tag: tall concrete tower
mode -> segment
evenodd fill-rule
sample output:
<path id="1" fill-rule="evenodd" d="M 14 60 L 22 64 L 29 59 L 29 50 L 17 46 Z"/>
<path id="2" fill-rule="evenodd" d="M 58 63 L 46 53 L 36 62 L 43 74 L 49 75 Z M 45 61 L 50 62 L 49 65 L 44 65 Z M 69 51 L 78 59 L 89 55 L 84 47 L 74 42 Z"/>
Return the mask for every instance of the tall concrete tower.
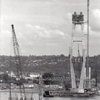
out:
<path id="1" fill-rule="evenodd" d="M 81 72 L 80 81 L 78 88 L 79 89 L 83 89 L 84 80 L 85 76 L 84 77 L 85 73 L 85 70 L 84 72 L 85 68 L 85 63 L 86 61 L 85 52 L 86 51 L 85 48 L 84 35 L 83 30 L 84 20 L 84 16 L 81 11 L 80 14 L 76 14 L 76 12 L 74 12 L 74 14 L 72 16 L 72 23 L 73 25 L 72 30 L 71 41 L 70 56 L 70 67 L 71 71 L 70 69 L 71 73 L 71 82 L 72 88 L 76 88 L 76 80 L 75 75 L 74 66 L 73 62 L 81 61 L 82 63 L 82 68 Z M 78 57 L 73 57 L 74 45 L 76 43 L 81 43 L 82 45 L 82 53 L 81 57 L 77 58 Z M 80 38 L 76 38 L 75 34 L 77 34 L 76 31 L 75 32 L 77 26 L 81 26 Z"/>

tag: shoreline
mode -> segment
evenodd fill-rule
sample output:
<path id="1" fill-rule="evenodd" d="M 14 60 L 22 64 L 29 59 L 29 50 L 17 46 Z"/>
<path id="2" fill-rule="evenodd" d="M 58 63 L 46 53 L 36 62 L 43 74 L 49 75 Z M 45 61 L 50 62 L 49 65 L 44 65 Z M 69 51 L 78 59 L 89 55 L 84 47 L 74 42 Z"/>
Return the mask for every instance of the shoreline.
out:
<path id="1" fill-rule="evenodd" d="M 30 88 L 32 89 L 27 88 L 26 90 L 25 88 L 26 93 L 38 93 L 39 89 L 38 91 L 38 88 Z M 20 93 L 20 90 L 18 89 L 11 89 L 11 92 L 16 93 Z M 0 88 L 0 92 L 10 92 L 10 90 L 8 89 L 1 90 Z"/>

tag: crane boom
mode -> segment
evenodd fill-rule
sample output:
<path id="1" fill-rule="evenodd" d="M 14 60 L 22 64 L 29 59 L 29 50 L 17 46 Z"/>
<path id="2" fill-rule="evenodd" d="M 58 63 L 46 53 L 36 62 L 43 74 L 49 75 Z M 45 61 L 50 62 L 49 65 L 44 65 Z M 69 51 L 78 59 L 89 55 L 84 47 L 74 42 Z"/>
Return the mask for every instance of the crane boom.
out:
<path id="1" fill-rule="evenodd" d="M 16 70 L 17 68 L 17 76 L 20 78 L 22 78 L 22 71 L 20 58 L 19 51 L 19 45 L 17 40 L 15 31 L 14 26 L 12 23 L 11 27 L 12 25 L 12 34 L 13 42 L 13 46 L 15 58 L 15 62 L 17 66 Z"/>
<path id="2" fill-rule="evenodd" d="M 22 90 L 24 93 L 25 98 L 26 97 L 25 92 L 25 90 L 23 82 L 20 80 L 23 79 L 23 75 L 22 70 L 21 63 L 19 50 L 19 46 L 16 35 L 13 23 L 11 26 L 12 28 L 12 33 L 13 45 L 14 53 L 16 66 L 17 74 L 17 78 L 19 79 L 20 89 L 20 93 L 22 96 Z M 21 84 L 20 85 L 20 83 L 21 83 Z"/>

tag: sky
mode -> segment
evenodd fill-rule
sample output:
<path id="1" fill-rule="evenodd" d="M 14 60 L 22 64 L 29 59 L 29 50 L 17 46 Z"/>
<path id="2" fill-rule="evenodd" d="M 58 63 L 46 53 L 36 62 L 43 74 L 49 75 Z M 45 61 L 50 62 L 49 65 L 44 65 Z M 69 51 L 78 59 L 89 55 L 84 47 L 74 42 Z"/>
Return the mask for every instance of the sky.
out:
<path id="1" fill-rule="evenodd" d="M 71 46 L 71 42 L 72 24 L 72 14 L 77 11 L 78 15 L 81 11 L 84 15 L 84 20 L 86 23 L 87 19 L 87 0 L 1 0 L 0 3 L 0 55 L 12 55 L 13 53 L 12 37 L 12 33 L 11 24 L 14 24 L 14 26 L 17 37 L 18 42 L 20 47 L 20 51 L 21 55 L 62 55 L 60 54 L 68 55 L 69 53 L 69 47 Z M 90 23 L 89 27 L 90 31 L 89 54 L 90 56 L 99 55 L 100 53 L 100 0 L 90 0 Z M 80 33 L 81 27 L 77 25 L 75 32 L 75 34 Z M 87 35 L 87 30 L 86 32 L 87 26 L 85 22 L 84 27 L 84 35 Z M 75 43 L 76 47 L 74 48 L 77 52 L 77 46 Z M 81 45 L 80 43 L 80 47 L 81 49 Z"/>

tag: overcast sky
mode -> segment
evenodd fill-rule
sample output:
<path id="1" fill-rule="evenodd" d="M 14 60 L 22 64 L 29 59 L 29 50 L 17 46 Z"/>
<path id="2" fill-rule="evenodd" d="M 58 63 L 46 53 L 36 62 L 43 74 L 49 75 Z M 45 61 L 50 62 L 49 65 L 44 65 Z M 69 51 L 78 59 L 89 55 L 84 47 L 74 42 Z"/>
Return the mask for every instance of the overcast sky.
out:
<path id="1" fill-rule="evenodd" d="M 58 55 L 62 54 L 67 55 L 69 54 L 70 40 L 72 29 L 72 23 L 71 19 L 72 15 L 75 11 L 78 13 L 83 12 L 85 21 L 85 23 L 87 19 L 86 14 L 87 16 L 87 0 L 1 0 L 0 13 L 0 54 L 3 55 L 11 55 L 13 54 L 12 45 L 12 35 L 11 24 L 14 24 L 15 29 L 18 41 L 20 46 L 20 50 L 22 55 Z M 90 0 L 90 55 L 96 55 L 100 54 L 100 0 Z M 86 34 L 86 24 L 84 26 L 84 34 Z"/>

